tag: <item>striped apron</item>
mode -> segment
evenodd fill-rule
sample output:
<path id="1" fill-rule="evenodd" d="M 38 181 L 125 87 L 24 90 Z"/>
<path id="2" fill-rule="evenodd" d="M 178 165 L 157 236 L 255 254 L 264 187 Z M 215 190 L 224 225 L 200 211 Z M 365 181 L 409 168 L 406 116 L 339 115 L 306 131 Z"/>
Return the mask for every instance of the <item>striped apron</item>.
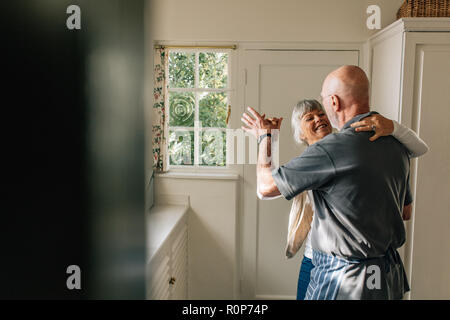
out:
<path id="1" fill-rule="evenodd" d="M 405 292 L 410 290 L 407 279 L 401 259 L 397 251 L 393 249 L 389 249 L 387 253 L 381 257 L 372 258 L 357 260 L 348 260 L 341 257 L 326 254 L 313 249 L 313 260 L 314 267 L 311 272 L 310 282 L 306 293 L 305 300 L 355 300 L 378 299 L 385 300 L 402 299 Z"/>

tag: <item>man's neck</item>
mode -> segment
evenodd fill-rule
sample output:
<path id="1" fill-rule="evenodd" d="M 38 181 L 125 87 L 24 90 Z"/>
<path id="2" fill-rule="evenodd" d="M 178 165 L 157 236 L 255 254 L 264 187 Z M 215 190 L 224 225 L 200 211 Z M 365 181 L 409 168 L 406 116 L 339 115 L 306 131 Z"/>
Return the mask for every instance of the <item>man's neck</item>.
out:
<path id="1" fill-rule="evenodd" d="M 367 105 L 361 105 L 355 104 L 338 114 L 339 125 L 339 129 L 343 129 L 342 128 L 345 124 L 356 116 L 362 114 L 370 112 L 370 107 Z"/>

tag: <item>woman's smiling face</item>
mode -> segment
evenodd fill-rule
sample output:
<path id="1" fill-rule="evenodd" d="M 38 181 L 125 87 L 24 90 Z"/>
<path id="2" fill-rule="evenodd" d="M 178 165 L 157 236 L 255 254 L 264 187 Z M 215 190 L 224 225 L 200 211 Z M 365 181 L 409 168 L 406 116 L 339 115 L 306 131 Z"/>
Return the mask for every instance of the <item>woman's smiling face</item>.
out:
<path id="1" fill-rule="evenodd" d="M 301 119 L 301 129 L 302 133 L 301 135 L 301 139 L 305 140 L 310 146 L 332 132 L 332 127 L 330 122 L 325 112 L 321 110 L 314 110 L 304 114 Z"/>

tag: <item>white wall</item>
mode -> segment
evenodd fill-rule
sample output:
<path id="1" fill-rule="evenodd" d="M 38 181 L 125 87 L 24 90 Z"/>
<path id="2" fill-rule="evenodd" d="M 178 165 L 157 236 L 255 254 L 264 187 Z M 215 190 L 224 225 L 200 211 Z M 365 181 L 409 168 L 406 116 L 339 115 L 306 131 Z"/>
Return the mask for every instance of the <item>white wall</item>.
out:
<path id="1" fill-rule="evenodd" d="M 156 198 L 160 194 L 180 194 L 189 195 L 191 208 L 188 214 L 188 299 L 233 299 L 237 293 L 238 287 L 238 250 L 237 245 L 238 229 L 238 180 L 199 180 L 172 178 L 162 178 L 157 176 L 155 192 Z"/>
<path id="2" fill-rule="evenodd" d="M 306 41 L 317 42 L 364 41 L 375 32 L 366 28 L 366 20 L 368 16 L 366 12 L 367 7 L 374 4 L 380 5 L 383 28 L 396 20 L 396 13 L 403 1 L 399 0 L 153 0 L 152 18 L 153 26 L 153 38 L 157 40 L 200 41 Z"/>

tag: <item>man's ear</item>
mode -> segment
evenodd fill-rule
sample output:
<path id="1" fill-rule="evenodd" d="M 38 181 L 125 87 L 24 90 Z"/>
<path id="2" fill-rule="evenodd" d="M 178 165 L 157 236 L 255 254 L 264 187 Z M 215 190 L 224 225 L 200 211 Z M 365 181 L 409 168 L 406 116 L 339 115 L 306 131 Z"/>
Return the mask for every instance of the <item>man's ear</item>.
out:
<path id="1" fill-rule="evenodd" d="M 332 102 L 332 106 L 334 111 L 337 112 L 341 110 L 340 101 L 339 97 L 337 95 L 333 95 L 331 96 Z"/>

